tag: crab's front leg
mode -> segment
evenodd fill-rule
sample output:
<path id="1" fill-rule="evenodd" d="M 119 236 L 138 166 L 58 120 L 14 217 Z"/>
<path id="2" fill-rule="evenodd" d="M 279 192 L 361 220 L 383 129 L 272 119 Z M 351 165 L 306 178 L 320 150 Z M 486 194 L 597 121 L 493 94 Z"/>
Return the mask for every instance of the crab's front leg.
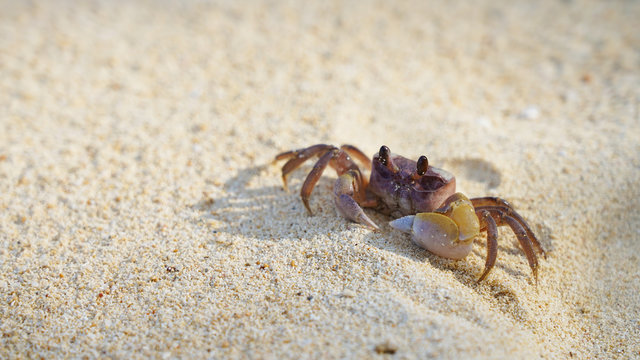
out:
<path id="1" fill-rule="evenodd" d="M 472 249 L 473 239 L 479 235 L 480 225 L 473 206 L 468 198 L 461 193 L 455 193 L 446 200 L 443 206 L 434 212 L 422 213 L 403 217 L 389 223 L 392 227 L 412 234 L 413 241 L 419 246 L 439 256 L 452 259 L 461 259 L 467 256 Z"/>
<path id="2" fill-rule="evenodd" d="M 375 200 L 366 198 L 366 180 L 362 179 L 362 174 L 356 170 L 350 170 L 339 176 L 334 185 L 334 201 L 337 209 L 345 218 L 364 225 L 376 230 L 380 229 L 364 212 L 359 202 L 369 207 L 375 205 Z"/>

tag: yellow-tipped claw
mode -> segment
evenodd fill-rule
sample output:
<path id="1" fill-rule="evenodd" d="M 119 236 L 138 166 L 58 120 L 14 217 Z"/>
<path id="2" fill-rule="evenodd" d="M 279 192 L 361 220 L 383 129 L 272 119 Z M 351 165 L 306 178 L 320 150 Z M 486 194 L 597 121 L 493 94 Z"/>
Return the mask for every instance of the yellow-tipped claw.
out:
<path id="1" fill-rule="evenodd" d="M 478 236 L 480 229 L 480 225 L 473 206 L 469 203 L 462 203 L 454 206 L 450 215 L 451 220 L 457 224 L 459 232 L 459 241 L 462 243 L 470 243 L 474 238 Z"/>
<path id="2" fill-rule="evenodd" d="M 480 228 L 480 224 L 471 201 L 462 193 L 456 193 L 445 201 L 445 205 L 436 211 L 450 218 L 458 226 L 459 234 L 459 242 L 464 243 L 471 243 L 475 237 L 479 236 Z"/>
<path id="3" fill-rule="evenodd" d="M 461 193 L 456 193 L 445 201 L 445 205 L 434 212 L 417 214 L 413 216 L 408 216 L 395 220 L 389 224 L 397 229 L 412 233 L 412 240 L 419 246 L 437 255 L 452 259 L 463 259 L 471 251 L 473 239 L 479 234 L 480 228 L 479 222 L 474 209 L 469 199 Z"/>

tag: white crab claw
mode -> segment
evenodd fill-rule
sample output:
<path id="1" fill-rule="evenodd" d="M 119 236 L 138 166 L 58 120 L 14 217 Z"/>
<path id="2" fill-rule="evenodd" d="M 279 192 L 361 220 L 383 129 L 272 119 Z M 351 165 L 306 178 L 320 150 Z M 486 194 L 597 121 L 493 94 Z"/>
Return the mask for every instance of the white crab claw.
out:
<path id="1" fill-rule="evenodd" d="M 461 259 L 467 256 L 471 250 L 472 246 L 472 240 L 475 235 L 471 237 L 470 231 L 464 231 L 465 234 L 461 234 L 458 224 L 451 218 L 439 213 L 432 212 L 430 213 L 420 213 L 416 215 L 406 216 L 390 222 L 390 226 L 399 230 L 412 234 L 412 239 L 415 244 L 437 255 L 452 259 Z"/>

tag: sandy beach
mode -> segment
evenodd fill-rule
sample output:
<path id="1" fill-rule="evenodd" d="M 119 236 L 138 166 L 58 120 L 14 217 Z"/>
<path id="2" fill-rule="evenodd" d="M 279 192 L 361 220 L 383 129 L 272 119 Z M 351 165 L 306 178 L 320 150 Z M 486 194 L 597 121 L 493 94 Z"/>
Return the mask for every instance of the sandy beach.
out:
<path id="1" fill-rule="evenodd" d="M 397 4 L 381 1 L 278 2 L 274 1 L 63 1 L 33 2 L 0 0 L 0 353 L 0 359 L 67 358 L 426 359 L 576 359 L 640 358 L 640 1 L 441 2 L 412 0 Z M 510 201 L 529 223 L 549 255 L 541 259 L 537 285 L 516 238 L 508 228 L 500 228 L 497 264 L 485 282 L 475 283 L 484 268 L 487 244 L 483 233 L 470 255 L 461 261 L 443 259 L 415 246 L 407 235 L 389 227 L 390 217 L 366 210 L 382 230 L 374 232 L 339 216 L 331 199 L 336 172 L 327 170 L 311 196 L 312 217 L 307 214 L 298 193 L 314 162 L 310 161 L 289 176 L 289 192 L 283 190 L 279 163 L 272 163 L 277 153 L 318 143 L 353 144 L 372 156 L 384 143 L 395 153 L 416 159 L 421 155 L 456 175 L 458 190 L 470 196 L 500 196 Z"/>

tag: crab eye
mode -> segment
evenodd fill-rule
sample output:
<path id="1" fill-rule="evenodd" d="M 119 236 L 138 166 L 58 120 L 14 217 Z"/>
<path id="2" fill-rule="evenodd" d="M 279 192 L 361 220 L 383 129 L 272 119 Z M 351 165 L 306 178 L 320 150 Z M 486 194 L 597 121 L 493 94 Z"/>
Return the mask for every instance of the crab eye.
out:
<path id="1" fill-rule="evenodd" d="M 390 153 L 390 149 L 386 146 L 384 145 L 380 147 L 379 154 L 379 160 L 381 163 L 382 164 L 386 166 L 389 162 Z"/>
<path id="2" fill-rule="evenodd" d="M 429 166 L 427 157 L 423 155 L 423 156 L 420 157 L 417 162 L 417 167 L 416 171 L 418 175 L 422 176 L 423 175 L 427 172 L 428 166 Z"/>

